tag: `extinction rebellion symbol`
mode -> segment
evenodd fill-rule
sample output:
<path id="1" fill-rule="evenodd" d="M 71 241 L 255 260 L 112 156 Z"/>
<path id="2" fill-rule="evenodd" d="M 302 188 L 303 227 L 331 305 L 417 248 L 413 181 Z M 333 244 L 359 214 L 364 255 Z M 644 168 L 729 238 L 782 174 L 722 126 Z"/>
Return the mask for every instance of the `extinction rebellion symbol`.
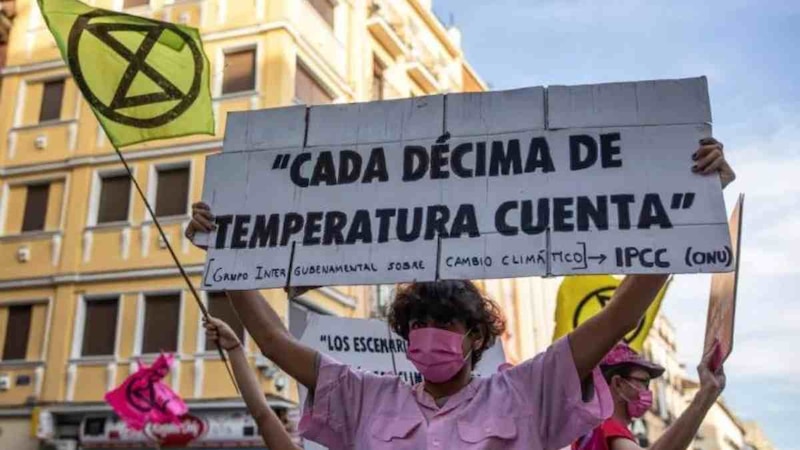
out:
<path id="1" fill-rule="evenodd" d="M 605 307 L 612 297 L 616 287 L 609 286 L 594 290 L 585 296 L 579 303 L 574 312 L 572 323 L 573 329 L 578 327 L 579 325 Z M 645 322 L 644 316 L 639 322 L 636 328 L 624 337 L 625 343 L 630 343 L 636 339 L 643 331 Z"/>
<path id="2" fill-rule="evenodd" d="M 93 10 L 78 17 L 70 32 L 68 46 L 68 62 L 75 81 L 92 107 L 108 119 L 129 126 L 143 128 L 154 128 L 170 123 L 190 108 L 199 95 L 205 59 L 193 38 L 175 25 L 109 11 Z M 177 57 L 191 58 L 193 65 L 193 78 L 189 86 L 181 89 L 148 62 L 148 58 L 155 49 L 159 52 L 158 58 L 174 62 Z M 92 46 L 106 45 L 127 63 L 127 67 L 115 73 L 114 67 L 99 66 L 96 60 L 81 60 L 81 46 Z M 103 76 L 119 81 L 112 95 L 102 95 L 87 79 L 87 74 L 90 70 Z M 158 86 L 160 92 L 132 95 L 128 94 L 138 74 L 143 75 Z M 166 44 L 158 42 L 165 33 L 172 33 L 180 39 L 180 47 L 188 46 L 191 55 L 187 56 Z M 135 32 L 145 37 L 134 50 L 113 35 L 121 32 Z M 100 41 L 88 42 L 87 33 Z M 171 54 L 162 53 L 168 48 Z"/>

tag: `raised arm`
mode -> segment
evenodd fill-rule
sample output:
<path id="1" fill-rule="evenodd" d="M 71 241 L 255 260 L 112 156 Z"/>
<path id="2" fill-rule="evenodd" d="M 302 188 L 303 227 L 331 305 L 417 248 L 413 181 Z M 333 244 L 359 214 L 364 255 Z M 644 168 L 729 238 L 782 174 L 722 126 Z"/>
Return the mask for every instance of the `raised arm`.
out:
<path id="1" fill-rule="evenodd" d="M 248 410 L 257 424 L 263 440 L 268 448 L 279 450 L 298 450 L 299 446 L 295 446 L 285 428 L 267 402 L 256 377 L 248 362 L 242 345 L 235 333 L 225 322 L 213 317 L 208 321 L 204 321 L 204 325 L 208 339 L 219 340 L 220 344 L 227 352 L 236 381 Z"/>
<path id="2" fill-rule="evenodd" d="M 278 315 L 259 291 L 230 291 L 226 292 L 231 301 L 234 308 L 249 334 L 253 337 L 262 353 L 285 372 L 310 390 L 314 390 L 317 379 L 317 352 L 299 343 L 289 332 Z M 209 232 L 215 227 L 214 218 L 208 206 L 201 202 L 193 205 L 193 217 L 186 231 L 186 236 L 191 240 L 197 231 Z"/>
<path id="3" fill-rule="evenodd" d="M 316 388 L 318 355 L 316 351 L 302 344 L 291 335 L 275 311 L 258 291 L 227 291 L 226 293 L 230 299 L 234 308 L 245 327 L 256 342 L 262 353 L 285 372 L 312 391 Z"/>
<path id="4" fill-rule="evenodd" d="M 569 340 L 575 364 L 580 378 L 584 380 L 600 362 L 613 346 L 623 338 L 630 330 L 634 329 L 668 278 L 668 275 L 632 275 L 625 278 L 616 290 L 612 299 L 603 310 L 582 324 L 569 334 Z"/>
<path id="5" fill-rule="evenodd" d="M 726 383 L 726 377 L 721 367 L 715 372 L 711 371 L 710 366 L 714 353 L 719 351 L 718 343 L 706 354 L 698 367 L 698 372 L 700 380 L 700 389 L 684 412 L 662 435 L 659 439 L 650 446 L 650 450 L 686 450 L 693 441 L 707 413 L 714 404 L 724 388 Z M 612 442 L 611 450 L 640 450 L 639 446 L 630 441 L 619 439 Z"/>
<path id="6" fill-rule="evenodd" d="M 569 340 L 575 364 L 580 377 L 583 381 L 599 363 L 609 350 L 636 326 L 668 278 L 668 275 L 633 275 L 625 278 L 616 290 L 612 299 L 602 311 L 575 329 L 569 336 Z M 706 175 L 718 174 L 723 188 L 735 179 L 735 174 L 724 157 L 722 144 L 712 138 L 700 140 L 700 146 L 693 156 L 692 171 L 697 174 Z"/>

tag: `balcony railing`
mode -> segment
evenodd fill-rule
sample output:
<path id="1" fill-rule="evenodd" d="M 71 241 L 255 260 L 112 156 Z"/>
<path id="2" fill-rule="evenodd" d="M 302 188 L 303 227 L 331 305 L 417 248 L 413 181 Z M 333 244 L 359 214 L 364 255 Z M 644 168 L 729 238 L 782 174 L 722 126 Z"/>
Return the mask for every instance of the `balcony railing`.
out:
<path id="1" fill-rule="evenodd" d="M 410 54 L 408 69 L 409 75 L 424 89 L 428 92 L 439 92 L 442 88 L 437 76 L 439 69 L 441 63 L 434 53 L 423 43 L 421 39 L 417 39 L 412 46 Z"/>
<path id="2" fill-rule="evenodd" d="M 406 52 L 408 43 L 403 40 L 405 34 L 404 30 L 406 26 L 407 17 L 402 14 L 396 1 L 390 0 L 372 0 L 370 7 L 370 16 L 367 23 L 369 30 L 373 35 L 387 50 L 392 56 L 396 57 Z"/>
<path id="3" fill-rule="evenodd" d="M 39 400 L 42 390 L 45 368 L 45 363 L 42 361 L 0 361 L 0 382 L 6 386 L 5 390 L 0 397 L 0 406 L 16 406 L 28 404 L 32 401 Z"/>
<path id="4" fill-rule="evenodd" d="M 0 280 L 9 280 L 50 276 L 57 272 L 59 262 L 62 249 L 62 233 L 58 231 L 44 231 L 42 232 L 25 233 L 0 237 L 0 264 L 3 268 Z"/>

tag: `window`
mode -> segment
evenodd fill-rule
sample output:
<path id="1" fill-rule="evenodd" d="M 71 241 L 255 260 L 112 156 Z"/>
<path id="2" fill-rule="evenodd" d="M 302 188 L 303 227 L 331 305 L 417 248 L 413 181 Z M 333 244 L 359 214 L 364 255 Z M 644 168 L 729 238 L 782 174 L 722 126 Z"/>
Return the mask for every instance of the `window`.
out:
<path id="1" fill-rule="evenodd" d="M 372 94 L 372 100 L 384 100 L 384 67 L 376 58 L 373 67 Z"/>
<path id="2" fill-rule="evenodd" d="M 43 91 L 39 118 L 39 122 L 43 122 L 55 120 L 59 120 L 61 115 L 61 111 L 64 87 L 64 79 L 43 82 Z"/>
<path id="3" fill-rule="evenodd" d="M 2 360 L 6 361 L 11 360 L 24 360 L 26 357 L 28 341 L 30 329 L 32 305 L 16 305 L 8 307 L 8 319 L 6 328 L 4 345 L 3 349 Z"/>
<path id="4" fill-rule="evenodd" d="M 295 89 L 295 98 L 308 105 L 331 103 L 333 100 L 331 96 L 310 74 L 302 65 L 297 64 L 296 70 Z"/>
<path id="5" fill-rule="evenodd" d="M 124 8 L 130 8 L 134 7 L 147 5 L 149 4 L 149 0 L 124 0 L 123 7 Z"/>
<path id="6" fill-rule="evenodd" d="M 255 90 L 255 49 L 250 49 L 225 54 L 224 63 L 222 94 L 227 94 Z"/>
<path id="7" fill-rule="evenodd" d="M 145 299 L 145 306 L 144 323 L 141 354 L 177 351 L 178 345 L 178 330 L 180 311 L 180 293 L 161 295 L 148 295 Z"/>
<path id="8" fill-rule="evenodd" d="M 231 304 L 227 296 L 224 292 L 216 292 L 212 293 L 208 293 L 208 306 L 209 314 L 222 320 L 228 324 L 234 331 L 242 342 L 244 338 L 244 330 L 243 326 Z M 216 343 L 210 340 L 206 340 L 205 347 L 207 351 L 216 350 Z"/>
<path id="9" fill-rule="evenodd" d="M 115 350 L 118 303 L 118 297 L 113 299 L 91 300 L 85 300 L 85 315 L 83 336 L 81 354 L 83 356 L 92 356 L 113 355 Z"/>
<path id="10" fill-rule="evenodd" d="M 189 167 L 181 167 L 179 168 L 161 169 L 157 170 L 157 184 L 156 205 L 155 212 L 157 217 L 183 215 L 187 214 L 188 210 Z"/>
<path id="11" fill-rule="evenodd" d="M 307 0 L 311 5 L 320 15 L 330 27 L 334 27 L 334 6 L 331 0 Z"/>
<path id="12" fill-rule="evenodd" d="M 41 231 L 45 230 L 47 209 L 50 187 L 49 183 L 41 185 L 33 185 L 27 187 L 27 192 L 22 227 L 21 232 Z"/>
<path id="13" fill-rule="evenodd" d="M 130 181 L 127 175 L 103 176 L 101 182 L 101 189 L 97 220 L 97 224 L 128 220 L 128 213 L 130 189 Z"/>

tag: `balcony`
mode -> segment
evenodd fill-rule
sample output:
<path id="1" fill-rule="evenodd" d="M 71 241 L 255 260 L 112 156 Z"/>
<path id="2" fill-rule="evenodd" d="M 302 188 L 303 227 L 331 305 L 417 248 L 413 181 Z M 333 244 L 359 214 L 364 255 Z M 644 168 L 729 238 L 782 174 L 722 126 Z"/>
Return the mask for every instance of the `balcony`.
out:
<path id="1" fill-rule="evenodd" d="M 9 130 L 8 137 L 7 161 L 11 163 L 38 164 L 51 161 L 67 159 L 76 149 L 78 133 L 78 122 L 74 119 L 44 122 L 30 125 L 17 126 Z"/>
<path id="2" fill-rule="evenodd" d="M 165 244 L 152 222 L 147 221 L 138 226 L 125 223 L 113 223 L 86 228 L 81 239 L 81 271 L 92 272 L 108 272 L 163 267 L 173 267 L 174 263 L 169 254 Z M 174 250 L 184 264 L 202 264 L 204 254 L 189 243 L 182 232 L 189 220 L 188 216 L 160 220 L 162 227 Z M 141 201 L 137 197 L 133 202 L 137 203 Z"/>
<path id="3" fill-rule="evenodd" d="M 329 23 L 311 6 L 307 0 L 298 0 L 297 8 L 293 8 L 292 21 L 299 31 L 298 42 L 301 49 L 321 60 L 342 80 L 346 80 L 346 53 L 344 45 L 339 39 Z"/>
<path id="4" fill-rule="evenodd" d="M 411 48 L 411 52 L 407 69 L 410 77 L 428 93 L 440 92 L 443 88 L 437 76 L 442 66 L 442 58 L 438 57 L 420 38 L 414 42 Z"/>
<path id="5" fill-rule="evenodd" d="M 0 383 L 6 384 L 7 389 L 0 394 L 0 406 L 16 406 L 28 404 L 38 400 L 41 394 L 42 386 L 44 377 L 45 365 L 43 361 L 0 361 Z"/>
<path id="6" fill-rule="evenodd" d="M 370 9 L 371 14 L 367 22 L 367 26 L 369 30 L 378 42 L 395 58 L 404 54 L 407 50 L 407 46 L 402 37 L 402 32 L 405 20 L 395 1 L 387 0 L 373 0 Z"/>
<path id="7" fill-rule="evenodd" d="M 57 270 L 62 248 L 62 233 L 57 231 L 44 231 L 5 236 L 0 237 L 0 264 L 3 268 L 0 279 L 8 280 L 43 277 L 53 275 Z"/>

